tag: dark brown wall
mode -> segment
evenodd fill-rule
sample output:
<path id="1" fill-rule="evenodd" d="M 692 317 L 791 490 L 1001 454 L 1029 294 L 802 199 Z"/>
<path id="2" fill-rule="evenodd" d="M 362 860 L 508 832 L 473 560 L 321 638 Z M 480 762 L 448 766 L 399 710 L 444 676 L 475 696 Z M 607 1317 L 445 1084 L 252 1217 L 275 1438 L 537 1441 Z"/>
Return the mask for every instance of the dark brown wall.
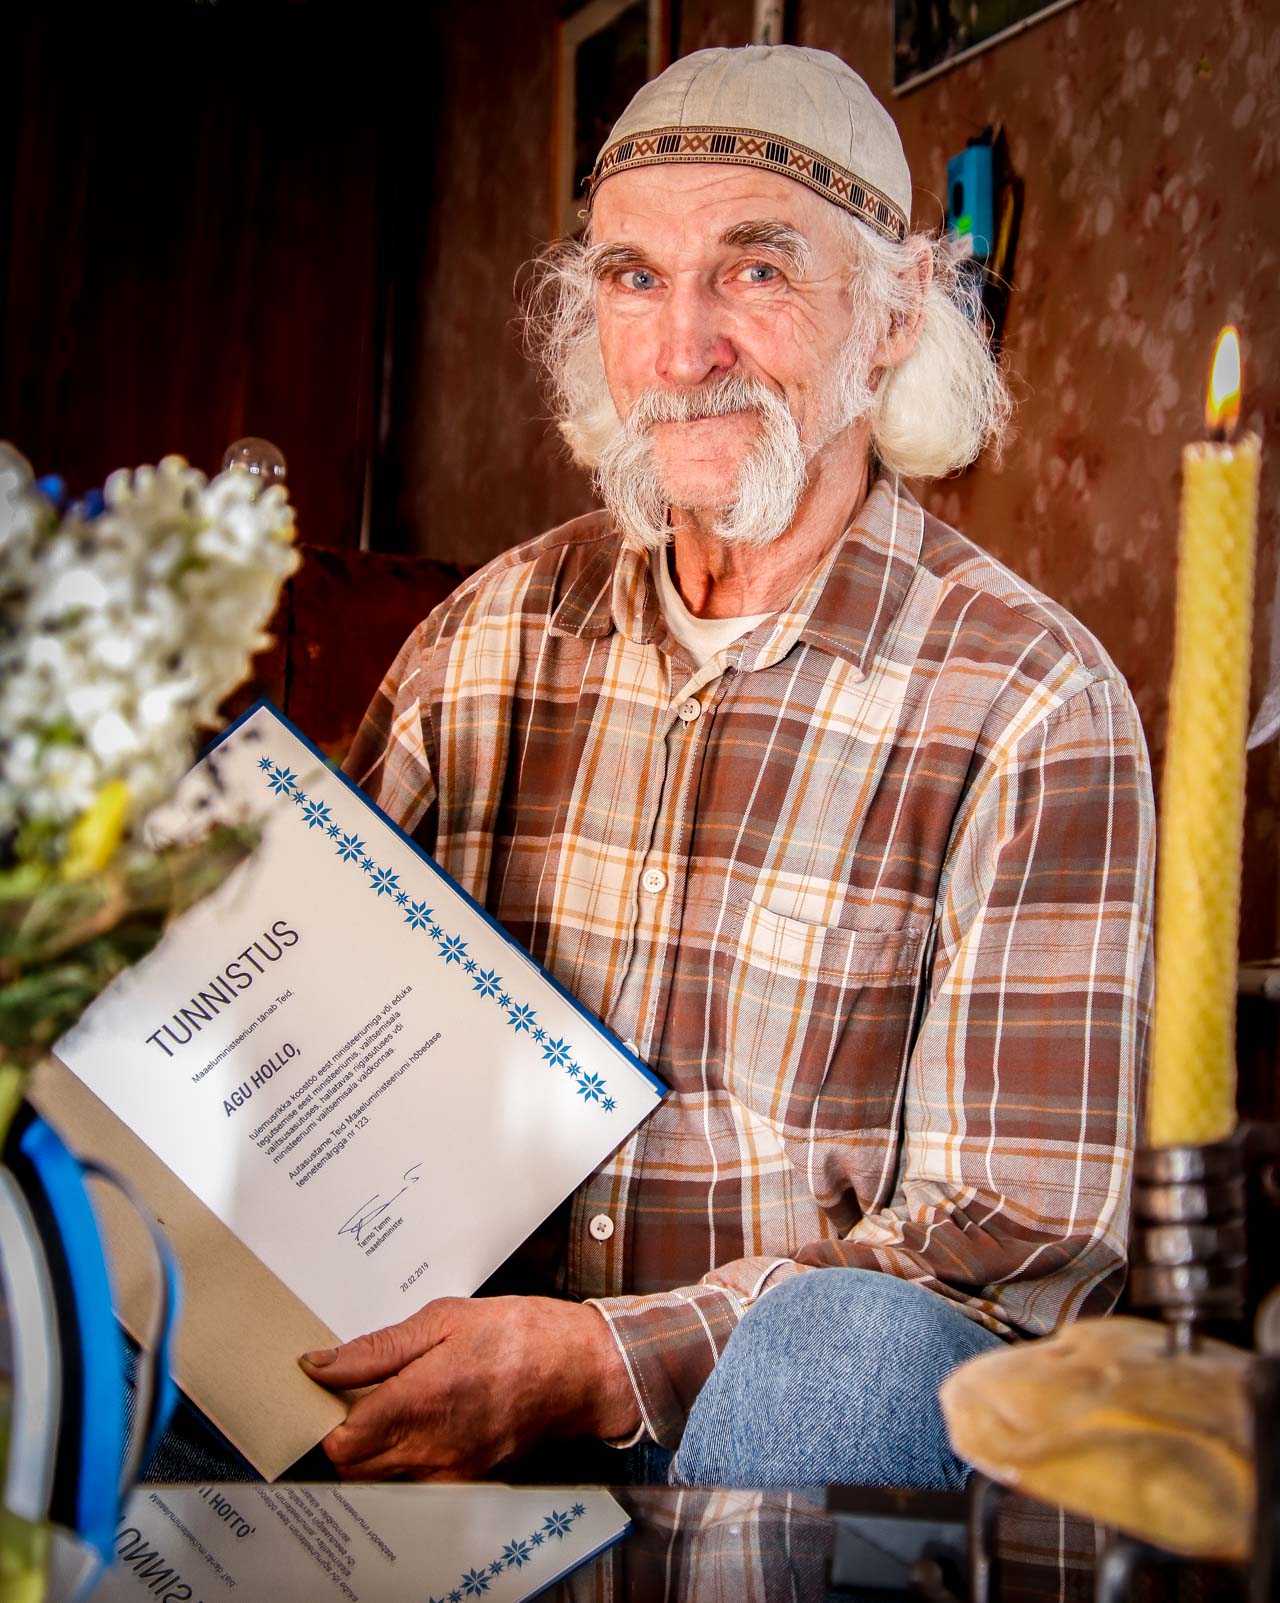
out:
<path id="1" fill-rule="evenodd" d="M 12 438 L 43 472 L 61 472 L 76 491 L 100 483 L 107 472 L 177 451 L 206 471 L 217 470 L 226 444 L 242 434 L 266 434 L 284 450 L 307 538 L 314 543 L 354 546 L 359 540 L 376 406 L 384 285 L 405 218 L 424 203 L 394 186 L 403 150 L 402 121 L 430 133 L 430 56 L 415 64 L 406 47 L 419 39 L 390 9 L 353 15 L 347 8 L 267 0 L 226 0 L 217 6 L 169 1 L 150 5 L 17 4 L 6 11 L 8 86 L 0 112 L 0 437 Z"/>
<path id="2" fill-rule="evenodd" d="M 569 467 L 547 418 L 533 371 L 522 353 L 513 292 L 517 274 L 549 237 L 551 206 L 551 132 L 557 7 L 553 0 L 496 4 L 439 12 L 440 98 L 435 109 L 437 135 L 422 151 L 422 188 L 415 202 L 427 209 L 425 255 L 418 282 L 406 284 L 397 311 L 397 368 L 388 472 L 393 481 L 374 543 L 470 566 L 591 506 L 586 482 Z"/>

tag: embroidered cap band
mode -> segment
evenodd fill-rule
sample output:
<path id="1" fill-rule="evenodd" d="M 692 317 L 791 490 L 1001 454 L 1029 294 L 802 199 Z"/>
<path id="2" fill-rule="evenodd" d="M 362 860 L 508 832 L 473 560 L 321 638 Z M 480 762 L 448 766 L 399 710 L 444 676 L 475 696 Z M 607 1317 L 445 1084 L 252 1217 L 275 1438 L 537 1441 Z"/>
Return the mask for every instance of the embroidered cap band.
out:
<path id="1" fill-rule="evenodd" d="M 836 56 L 826 52 L 789 46 L 704 50 L 682 58 L 638 92 L 616 125 L 598 158 L 590 180 L 589 205 L 603 181 L 626 169 L 670 163 L 724 163 L 751 166 L 793 179 L 844 209 L 887 239 L 901 241 L 907 232 L 911 201 L 910 176 L 895 125 L 860 77 Z"/>
<path id="2" fill-rule="evenodd" d="M 592 195 L 603 178 L 627 168 L 671 162 L 721 162 L 750 165 L 777 172 L 802 183 L 847 210 L 890 240 L 902 241 L 908 224 L 898 207 L 859 176 L 799 144 L 759 130 L 704 127 L 653 129 L 608 146 L 598 160 L 592 176 Z"/>

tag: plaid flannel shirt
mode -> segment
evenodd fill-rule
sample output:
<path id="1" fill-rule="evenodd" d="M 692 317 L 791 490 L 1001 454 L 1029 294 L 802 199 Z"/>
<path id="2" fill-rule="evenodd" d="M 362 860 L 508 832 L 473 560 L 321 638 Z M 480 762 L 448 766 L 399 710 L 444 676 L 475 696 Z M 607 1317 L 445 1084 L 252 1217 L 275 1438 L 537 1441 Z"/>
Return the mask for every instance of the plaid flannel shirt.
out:
<path id="1" fill-rule="evenodd" d="M 1138 1074 L 1148 1033 L 1154 808 L 1141 725 L 1122 677 L 1084 627 L 881 477 L 845 535 L 785 608 L 698 669 L 666 629 L 647 562 L 596 512 L 506 553 L 467 581 L 413 633 L 382 683 L 347 761 L 348 772 L 545 966 L 670 1084 L 666 1100 L 573 1197 L 560 1291 L 597 1302 L 628 1365 L 646 1433 L 674 1447 L 693 1400 L 744 1311 L 781 1278 L 821 1266 L 861 1266 L 919 1281 L 1001 1335 L 1048 1332 L 1076 1315 L 1109 1310 L 1123 1283 Z"/>

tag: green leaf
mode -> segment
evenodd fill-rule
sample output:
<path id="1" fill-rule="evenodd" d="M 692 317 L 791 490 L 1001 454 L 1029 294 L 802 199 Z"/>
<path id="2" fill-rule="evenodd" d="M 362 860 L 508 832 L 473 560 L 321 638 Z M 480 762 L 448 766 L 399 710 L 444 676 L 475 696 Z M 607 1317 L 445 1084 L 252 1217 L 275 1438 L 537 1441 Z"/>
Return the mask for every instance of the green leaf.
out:
<path id="1" fill-rule="evenodd" d="M 258 839 L 258 831 L 246 828 L 218 828 L 199 844 L 157 852 L 129 851 L 107 871 L 87 881 L 67 882 L 44 874 L 21 880 L 14 873 L 0 898 L 0 1053 L 26 1059 L 51 1043 L 78 1019 L 82 1011 L 116 976 L 145 956 L 160 940 L 170 919 L 208 895 L 250 854 Z"/>

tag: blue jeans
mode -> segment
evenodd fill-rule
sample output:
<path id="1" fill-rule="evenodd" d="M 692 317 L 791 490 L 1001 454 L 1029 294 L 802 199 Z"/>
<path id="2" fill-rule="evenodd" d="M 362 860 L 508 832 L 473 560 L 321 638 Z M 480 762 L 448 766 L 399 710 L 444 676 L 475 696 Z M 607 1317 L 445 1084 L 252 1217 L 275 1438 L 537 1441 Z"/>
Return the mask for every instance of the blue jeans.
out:
<path id="1" fill-rule="evenodd" d="M 173 1415 L 149 1463 L 144 1466 L 140 1480 L 147 1482 L 241 1482 L 261 1479 L 252 1467 L 198 1410 L 180 1395 Z M 135 1381 L 137 1349 L 131 1338 L 121 1330 L 123 1342 L 125 1407 L 128 1426 L 132 1429 L 136 1404 Z"/>
<path id="2" fill-rule="evenodd" d="M 944 1377 L 964 1360 L 1003 1344 L 937 1293 L 875 1271 L 830 1268 L 804 1272 L 768 1291 L 745 1315 L 693 1405 L 670 1473 L 673 1484 L 792 1490 L 836 1484 L 946 1490 L 963 1488 L 968 1469 L 950 1450 L 936 1393 Z"/>
<path id="3" fill-rule="evenodd" d="M 963 1360 L 1003 1344 L 944 1299 L 918 1286 L 872 1270 L 812 1269 L 780 1284 L 751 1307 L 694 1403 L 674 1464 L 666 1450 L 648 1442 L 620 1453 L 594 1442 L 550 1442 L 527 1459 L 510 1478 L 523 1482 L 653 1484 L 669 1478 L 674 1484 L 794 1490 L 835 1484 L 959 1490 L 969 1472 L 950 1450 L 936 1394 L 943 1378 Z M 253 1470 L 195 1410 L 183 1404 L 144 1478 L 229 1481 L 255 1478 Z M 326 1479 L 331 1471 L 317 1448 L 291 1478 Z"/>

